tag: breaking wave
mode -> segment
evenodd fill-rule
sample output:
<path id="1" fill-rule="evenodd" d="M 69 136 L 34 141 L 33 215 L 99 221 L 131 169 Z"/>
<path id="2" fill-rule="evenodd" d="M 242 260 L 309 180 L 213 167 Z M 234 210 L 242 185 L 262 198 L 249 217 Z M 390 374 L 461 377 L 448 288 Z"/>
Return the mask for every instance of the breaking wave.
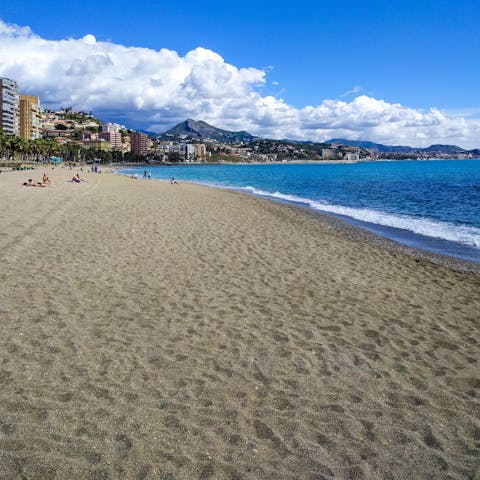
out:
<path id="1" fill-rule="evenodd" d="M 240 188 L 255 195 L 273 198 L 305 205 L 315 210 L 328 213 L 349 217 L 356 220 L 369 223 L 399 229 L 406 230 L 417 234 L 459 243 L 475 247 L 480 249 L 480 229 L 476 227 L 454 225 L 449 223 L 434 221 L 430 219 L 413 217 L 406 215 L 393 214 L 380 211 L 363 208 L 356 208 L 333 204 L 278 192 L 270 192 L 258 189 L 250 186 Z"/>

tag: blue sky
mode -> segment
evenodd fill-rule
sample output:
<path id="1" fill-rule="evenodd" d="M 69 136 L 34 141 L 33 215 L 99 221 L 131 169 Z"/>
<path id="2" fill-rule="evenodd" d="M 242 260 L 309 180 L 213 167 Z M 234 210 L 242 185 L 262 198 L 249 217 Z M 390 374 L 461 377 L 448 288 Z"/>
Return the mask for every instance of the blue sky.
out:
<path id="1" fill-rule="evenodd" d="M 265 72 L 265 79 L 252 87 L 263 97 L 274 96 L 297 110 L 310 105 L 316 107 L 327 99 L 350 102 L 360 95 L 426 112 L 433 108 L 455 117 L 476 118 L 480 116 L 480 96 L 478 87 L 480 40 L 480 1 L 452 1 L 436 0 L 314 2 L 304 1 L 278 3 L 257 1 L 229 2 L 222 1 L 134 2 L 121 0 L 111 3 L 86 0 L 79 3 L 45 0 L 41 2 L 1 2 L 0 19 L 9 24 L 28 26 L 38 36 L 46 40 L 79 39 L 92 33 L 98 42 L 104 41 L 119 45 L 174 50 L 181 57 L 200 46 L 221 56 L 225 62 L 238 68 L 253 68 Z"/>

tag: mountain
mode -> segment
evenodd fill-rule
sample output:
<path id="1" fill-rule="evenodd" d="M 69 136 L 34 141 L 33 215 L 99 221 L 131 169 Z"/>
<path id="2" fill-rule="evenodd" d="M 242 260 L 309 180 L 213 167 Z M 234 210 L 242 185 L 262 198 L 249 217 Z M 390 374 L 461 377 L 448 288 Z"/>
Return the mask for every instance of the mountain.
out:
<path id="1" fill-rule="evenodd" d="M 256 138 L 244 130 L 237 132 L 225 130 L 214 127 L 203 121 L 198 121 L 189 119 L 180 123 L 159 136 L 161 139 L 184 138 L 186 137 L 194 139 L 210 139 L 226 143 L 248 142 Z"/>
<path id="2" fill-rule="evenodd" d="M 422 151 L 427 152 L 440 152 L 452 154 L 466 152 L 466 150 L 460 147 L 453 145 L 446 145 L 436 144 L 429 147 L 422 149 Z"/>
<path id="3" fill-rule="evenodd" d="M 391 146 L 365 141 L 355 141 L 343 139 L 332 139 L 325 142 L 349 146 L 359 147 L 384 153 L 400 153 L 419 152 L 430 153 L 437 152 L 435 153 L 455 154 L 467 152 L 466 150 L 460 147 L 453 145 L 445 145 L 437 144 L 424 148 L 419 148 L 407 146 Z"/>
<path id="4" fill-rule="evenodd" d="M 357 141 L 342 139 L 332 139 L 325 142 L 331 144 L 337 144 L 356 147 L 363 148 L 371 150 L 373 149 L 382 152 L 409 152 L 415 150 L 411 147 L 407 146 L 389 146 L 372 142 L 366 141 Z"/>
<path id="5" fill-rule="evenodd" d="M 145 134 L 150 137 L 153 137 L 157 135 L 157 133 L 151 131 L 145 130 L 137 130 L 137 131 Z"/>

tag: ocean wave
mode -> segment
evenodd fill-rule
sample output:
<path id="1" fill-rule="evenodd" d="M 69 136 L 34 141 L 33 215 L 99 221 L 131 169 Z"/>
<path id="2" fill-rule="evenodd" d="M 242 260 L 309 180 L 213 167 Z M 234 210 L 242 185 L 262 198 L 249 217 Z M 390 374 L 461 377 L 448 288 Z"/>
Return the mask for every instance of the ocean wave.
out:
<path id="1" fill-rule="evenodd" d="M 475 227 L 454 225 L 449 223 L 436 221 L 424 218 L 415 218 L 407 215 L 393 214 L 380 211 L 362 208 L 356 208 L 339 205 L 330 204 L 323 202 L 301 197 L 294 195 L 284 194 L 280 192 L 270 192 L 261 190 L 251 186 L 247 186 L 240 189 L 249 192 L 255 195 L 264 196 L 305 205 L 315 210 L 348 217 L 364 222 L 409 231 L 413 233 L 463 244 L 480 248 L 480 229 Z"/>

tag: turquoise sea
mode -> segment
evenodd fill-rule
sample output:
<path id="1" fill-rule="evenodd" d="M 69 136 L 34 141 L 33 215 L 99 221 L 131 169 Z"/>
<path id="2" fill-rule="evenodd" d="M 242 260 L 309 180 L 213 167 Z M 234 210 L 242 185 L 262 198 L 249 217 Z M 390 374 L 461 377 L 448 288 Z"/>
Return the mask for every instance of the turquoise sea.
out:
<path id="1" fill-rule="evenodd" d="M 274 200 L 301 205 L 317 211 L 340 217 L 355 225 L 408 245 L 480 263 L 480 160 L 437 160 L 425 161 L 366 162 L 350 164 L 272 164 L 151 166 L 118 171 L 123 174 L 142 176 L 145 169 L 150 172 L 153 179 L 169 179 L 174 177 L 179 181 L 190 181 L 213 186 L 235 189 Z"/>

